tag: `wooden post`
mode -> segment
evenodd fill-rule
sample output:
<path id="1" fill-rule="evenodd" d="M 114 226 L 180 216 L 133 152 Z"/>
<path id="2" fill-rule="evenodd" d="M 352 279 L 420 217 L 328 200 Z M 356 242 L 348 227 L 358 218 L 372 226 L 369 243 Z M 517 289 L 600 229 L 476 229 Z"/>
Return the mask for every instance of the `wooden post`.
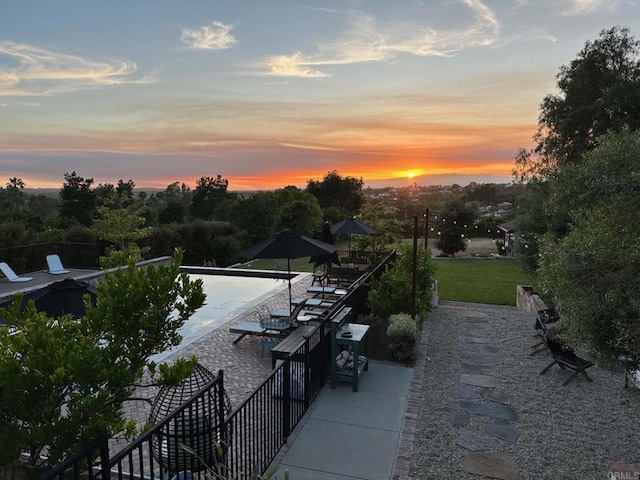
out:
<path id="1" fill-rule="evenodd" d="M 424 248 L 427 249 L 428 247 L 428 238 L 429 218 L 429 208 L 426 208 L 424 215 L 425 217 L 425 222 L 424 243 Z"/>
<path id="2" fill-rule="evenodd" d="M 412 281 L 411 304 L 411 317 L 415 319 L 416 315 L 416 303 L 417 281 L 417 261 L 418 227 L 418 217 L 414 216 L 413 248 L 412 261 Z"/>

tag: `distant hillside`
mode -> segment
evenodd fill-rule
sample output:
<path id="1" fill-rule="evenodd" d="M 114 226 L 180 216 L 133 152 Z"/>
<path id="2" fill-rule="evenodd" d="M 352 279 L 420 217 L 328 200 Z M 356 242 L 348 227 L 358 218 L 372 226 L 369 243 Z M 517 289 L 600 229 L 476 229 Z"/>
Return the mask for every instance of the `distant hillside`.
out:
<path id="1" fill-rule="evenodd" d="M 365 187 L 377 188 L 392 187 L 401 187 L 415 184 L 423 186 L 438 185 L 443 185 L 443 186 L 455 184 L 465 186 L 473 182 L 480 184 L 486 184 L 490 183 L 501 184 L 508 184 L 513 181 L 513 177 L 509 176 L 491 175 L 487 174 L 469 175 L 451 173 L 449 174 L 425 175 L 416 176 L 413 178 L 397 178 L 372 181 L 365 181 Z"/>

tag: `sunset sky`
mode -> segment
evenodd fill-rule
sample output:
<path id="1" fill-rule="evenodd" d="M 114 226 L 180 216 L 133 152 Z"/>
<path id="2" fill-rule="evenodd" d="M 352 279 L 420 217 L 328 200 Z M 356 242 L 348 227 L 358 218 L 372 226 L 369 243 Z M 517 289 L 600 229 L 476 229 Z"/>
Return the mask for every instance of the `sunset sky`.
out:
<path id="1" fill-rule="evenodd" d="M 304 187 L 309 179 L 321 179 L 329 170 L 364 178 L 366 185 L 380 186 L 403 177 L 409 184 L 426 174 L 470 174 L 479 181 L 510 181 L 514 155 L 519 147 L 531 147 L 541 98 L 555 91 L 555 77 L 560 67 L 574 59 L 587 40 L 595 40 L 601 30 L 617 25 L 629 26 L 634 37 L 640 37 L 640 0 L 245 0 L 110 0 L 3 0 L 0 9 L 0 186 L 10 177 L 21 177 L 28 187 L 61 187 L 65 171 L 94 178 L 96 184 L 132 179 L 138 187 L 164 187 L 178 180 L 194 187 L 196 178 L 223 174 L 231 190 L 279 188 L 289 184 Z"/>

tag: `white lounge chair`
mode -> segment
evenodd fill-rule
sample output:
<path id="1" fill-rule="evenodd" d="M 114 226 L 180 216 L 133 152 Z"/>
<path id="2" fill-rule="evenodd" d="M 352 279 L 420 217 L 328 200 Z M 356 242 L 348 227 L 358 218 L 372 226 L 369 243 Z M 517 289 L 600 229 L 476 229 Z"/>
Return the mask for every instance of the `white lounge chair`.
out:
<path id="1" fill-rule="evenodd" d="M 0 269 L 6 278 L 11 282 L 24 282 L 31 281 L 34 277 L 21 277 L 16 274 L 6 262 L 0 262 Z"/>
<path id="2" fill-rule="evenodd" d="M 51 274 L 57 275 L 61 274 L 70 273 L 70 271 L 65 269 L 64 268 L 60 259 L 57 254 L 51 254 L 46 256 L 46 260 L 48 265 L 50 275 Z"/>

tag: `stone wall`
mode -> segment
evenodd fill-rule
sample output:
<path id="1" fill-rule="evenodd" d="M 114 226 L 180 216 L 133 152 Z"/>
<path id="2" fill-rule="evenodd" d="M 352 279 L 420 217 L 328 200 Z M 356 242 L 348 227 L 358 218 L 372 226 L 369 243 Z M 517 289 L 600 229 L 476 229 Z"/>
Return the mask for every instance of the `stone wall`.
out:
<path id="1" fill-rule="evenodd" d="M 519 312 L 535 312 L 549 308 L 531 286 L 517 285 L 517 291 L 516 306 Z"/>

